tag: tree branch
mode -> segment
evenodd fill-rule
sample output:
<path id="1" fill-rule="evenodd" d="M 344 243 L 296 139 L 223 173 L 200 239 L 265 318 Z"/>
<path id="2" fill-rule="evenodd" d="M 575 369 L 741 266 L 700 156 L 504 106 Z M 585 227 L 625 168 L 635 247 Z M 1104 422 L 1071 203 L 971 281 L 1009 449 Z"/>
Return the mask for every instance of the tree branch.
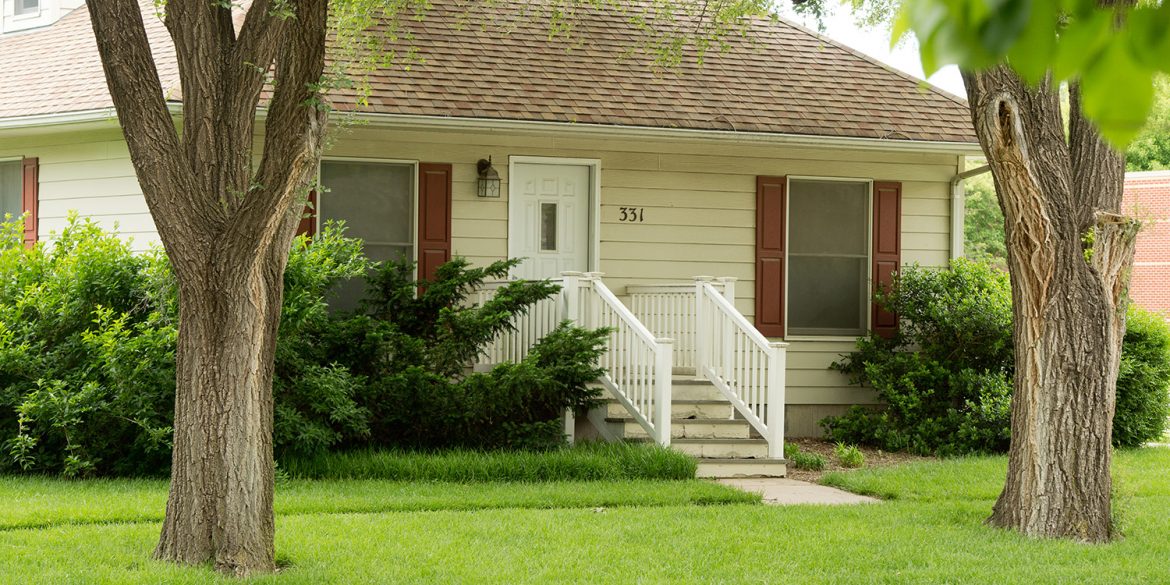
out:
<path id="1" fill-rule="evenodd" d="M 220 169 L 202 168 L 209 161 L 227 161 L 241 147 L 241 134 L 248 129 L 238 127 L 236 121 L 224 116 L 223 99 L 231 94 L 231 88 L 224 85 L 234 39 L 231 10 L 211 0 L 172 0 L 166 4 L 166 24 L 175 47 L 176 59 L 182 85 L 183 119 L 182 143 L 189 166 L 200 183 L 200 191 L 211 203 L 218 203 L 210 216 L 222 222 L 226 216 L 221 196 L 245 185 L 246 180 Z"/>
<path id="2" fill-rule="evenodd" d="M 230 59 L 232 68 L 229 72 L 233 89 L 228 95 L 227 115 L 235 119 L 254 119 L 259 97 L 278 51 L 287 42 L 288 18 L 274 14 L 271 0 L 255 0 L 249 9 Z M 248 136 L 252 135 L 253 125 L 248 127 Z"/>
<path id="3" fill-rule="evenodd" d="M 108 87 L 147 203 L 159 229 L 160 236 L 171 252 L 177 270 L 183 270 L 184 259 L 191 260 L 194 251 L 185 249 L 178 242 L 199 241 L 200 219 L 190 208 L 199 209 L 191 194 L 196 192 L 194 175 L 183 162 L 179 136 L 167 106 L 147 35 L 139 3 L 134 0 L 105 0 L 87 2 L 92 24 Z"/>
<path id="4" fill-rule="evenodd" d="M 328 7 L 328 0 L 301 0 L 295 4 L 295 18 L 288 22 L 284 43 L 280 46 L 281 56 L 276 62 L 273 97 L 266 121 L 264 151 L 254 182 L 256 189 L 243 199 L 241 207 L 230 228 L 231 232 L 244 232 L 261 246 L 291 235 L 297 223 L 291 216 L 298 211 L 311 181 L 316 174 L 328 113 L 320 88 L 324 68 Z"/>
<path id="5" fill-rule="evenodd" d="M 1077 220 L 1084 230 L 1094 224 L 1098 212 L 1116 213 L 1120 211 L 1124 183 L 1123 174 L 1097 172 L 1101 165 L 1124 167 L 1123 154 L 1118 152 L 1103 139 L 1095 126 L 1084 114 L 1079 83 L 1069 83 L 1069 147 L 1073 176 L 1073 197 L 1077 204 Z"/>

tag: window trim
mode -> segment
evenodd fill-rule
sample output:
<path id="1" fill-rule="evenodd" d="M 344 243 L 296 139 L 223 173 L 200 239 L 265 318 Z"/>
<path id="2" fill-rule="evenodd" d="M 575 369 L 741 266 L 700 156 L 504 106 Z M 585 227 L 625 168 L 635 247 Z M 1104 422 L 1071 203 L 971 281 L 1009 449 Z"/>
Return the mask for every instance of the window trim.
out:
<path id="1" fill-rule="evenodd" d="M 867 210 L 866 214 L 868 235 L 866 239 L 866 292 L 863 306 L 869 308 L 873 294 L 873 236 L 874 206 L 874 178 L 797 175 L 786 175 L 785 180 L 785 208 L 784 212 L 785 230 L 783 310 L 784 324 L 784 339 L 795 341 L 854 341 L 871 329 L 872 311 L 867 310 L 863 311 L 862 333 L 855 335 L 832 333 L 820 334 L 806 333 L 795 335 L 790 334 L 789 304 L 791 299 L 790 286 L 791 217 L 792 181 L 812 181 L 854 183 L 865 184 L 867 188 Z"/>
<path id="2" fill-rule="evenodd" d="M 418 272 L 417 258 L 419 245 L 418 241 L 419 203 L 419 160 L 365 157 L 323 156 L 319 163 L 317 171 L 317 179 L 319 185 L 322 174 L 322 166 L 328 162 L 350 162 L 401 165 L 411 167 L 412 196 L 412 205 L 410 221 L 411 236 L 411 245 L 414 257 L 412 259 L 415 263 L 414 278 L 418 278 Z M 313 211 L 314 233 L 321 234 L 321 209 L 323 205 L 323 200 L 327 199 L 327 193 L 319 190 L 317 196 L 316 207 Z"/>

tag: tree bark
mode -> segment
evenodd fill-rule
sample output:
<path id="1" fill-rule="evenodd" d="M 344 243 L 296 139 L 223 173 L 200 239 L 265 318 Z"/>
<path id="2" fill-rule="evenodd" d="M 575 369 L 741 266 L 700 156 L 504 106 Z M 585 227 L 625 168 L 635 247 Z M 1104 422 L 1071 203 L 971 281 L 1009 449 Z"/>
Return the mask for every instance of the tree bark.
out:
<path id="1" fill-rule="evenodd" d="M 1138 224 L 1119 215 L 1125 162 L 1120 154 L 1107 145 L 1081 113 L 1078 86 L 1072 84 L 1069 133 L 1066 138 L 1058 91 L 1049 80 L 1030 87 L 1005 65 L 982 72 L 964 72 L 973 122 L 991 168 L 1004 216 L 1013 296 L 1015 369 L 1008 479 L 988 522 L 1035 537 L 1065 537 L 1091 542 L 1107 542 L 1113 534 L 1111 511 L 1112 420 L 1115 407 L 1115 387 L 1125 326 L 1126 292 Z M 1094 239 L 1087 259 L 1085 238 Z"/>
<path id="2" fill-rule="evenodd" d="M 327 0 L 289 0 L 292 17 L 280 17 L 267 0 L 254 0 L 237 35 L 230 7 L 205 0 L 171 0 L 166 3 L 166 26 L 175 45 L 183 95 L 183 130 L 181 136 L 166 105 L 137 0 L 106 0 L 87 3 L 108 84 L 143 192 L 178 280 L 180 312 L 172 483 L 156 558 L 187 564 L 213 563 L 222 573 L 243 576 L 274 570 L 272 395 L 273 364 L 287 256 L 311 182 L 315 180 L 328 115 L 318 91 L 324 66 Z M 252 164 L 256 109 L 269 71 L 275 72 L 260 164 Z"/>

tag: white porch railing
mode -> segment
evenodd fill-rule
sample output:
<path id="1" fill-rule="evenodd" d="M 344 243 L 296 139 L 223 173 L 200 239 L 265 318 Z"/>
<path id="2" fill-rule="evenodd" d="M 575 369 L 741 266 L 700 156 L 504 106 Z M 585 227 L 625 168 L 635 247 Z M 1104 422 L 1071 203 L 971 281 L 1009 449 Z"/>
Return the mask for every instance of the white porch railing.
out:
<path id="1" fill-rule="evenodd" d="M 674 339 L 674 368 L 695 370 L 695 335 L 696 331 L 695 314 L 695 286 L 692 282 L 648 285 L 630 285 L 625 288 L 630 301 L 630 308 L 634 315 L 653 332 Z M 735 278 L 720 278 L 712 281 L 712 286 L 721 291 L 730 300 L 734 301 L 734 288 Z"/>
<path id="2" fill-rule="evenodd" d="M 536 342 L 552 331 L 563 320 L 569 320 L 589 328 L 608 327 L 611 331 L 605 352 L 599 363 L 605 371 L 601 381 L 655 441 L 664 446 L 670 445 L 672 361 L 672 339 L 655 337 L 617 298 L 601 280 L 602 273 L 566 272 L 557 280 L 563 287 L 559 295 L 541 302 L 515 320 L 515 330 L 502 333 L 487 349 L 481 363 L 488 364 L 522 360 Z M 476 301 L 481 304 L 492 296 L 504 283 L 487 283 L 477 294 Z"/>
<path id="3" fill-rule="evenodd" d="M 635 314 L 651 325 L 652 331 L 680 339 L 675 365 L 694 368 L 696 376 L 711 381 L 733 405 L 736 411 L 767 440 L 770 458 L 783 457 L 783 436 L 785 391 L 786 343 L 769 341 L 734 307 L 735 278 L 696 277 L 694 283 L 627 287 Z"/>
<path id="4" fill-rule="evenodd" d="M 543 300 L 530 307 L 525 314 L 517 316 L 513 324 L 515 329 L 502 332 L 488 347 L 477 365 L 490 365 L 506 362 L 518 362 L 523 360 L 536 342 L 555 329 L 565 317 L 565 294 L 563 290 L 560 294 Z M 509 281 L 493 281 L 485 283 L 475 294 L 473 303 L 478 306 L 494 297 L 499 289 Z M 564 279 L 552 279 L 556 283 L 565 286 Z"/>

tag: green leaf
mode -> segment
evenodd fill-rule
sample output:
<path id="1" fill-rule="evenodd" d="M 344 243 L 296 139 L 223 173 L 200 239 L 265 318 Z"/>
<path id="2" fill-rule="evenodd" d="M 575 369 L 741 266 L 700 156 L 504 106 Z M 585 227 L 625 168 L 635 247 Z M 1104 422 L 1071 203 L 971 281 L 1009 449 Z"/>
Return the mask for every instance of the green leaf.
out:
<path id="1" fill-rule="evenodd" d="M 1084 72 L 1081 79 L 1084 110 L 1086 114 L 1097 126 L 1103 136 L 1118 149 L 1123 150 L 1140 132 L 1152 108 L 1154 95 L 1153 72 L 1141 65 L 1128 49 L 1129 43 L 1115 40 Z"/>
<path id="2" fill-rule="evenodd" d="M 1032 13 L 1032 2 L 1028 0 L 1003 0 L 980 27 L 979 36 L 980 43 L 985 50 L 992 54 L 1004 54 L 1013 46 L 1027 25 Z"/>
<path id="3" fill-rule="evenodd" d="M 1029 83 L 1035 85 L 1041 82 L 1050 69 L 1056 48 L 1056 23 L 1051 19 L 1056 3 L 1052 0 L 1034 0 L 1025 26 L 1014 44 L 1007 52 L 1008 63 Z"/>
<path id="4" fill-rule="evenodd" d="M 1158 9 L 1140 9 L 1131 11 L 1127 18 L 1126 25 L 1129 30 L 1130 49 L 1146 68 L 1170 73 L 1170 3 L 1164 2 Z"/>
<path id="5" fill-rule="evenodd" d="M 1086 64 L 1095 61 L 1112 36 L 1113 15 L 1109 12 L 1094 10 L 1070 21 L 1060 35 L 1059 42 L 1052 65 L 1054 75 L 1057 80 L 1068 79 L 1084 68 Z"/>
<path id="6" fill-rule="evenodd" d="M 894 49 L 899 42 L 910 32 L 911 26 L 911 19 L 910 21 L 908 6 L 911 3 L 906 1 L 898 11 L 892 27 L 889 49 Z"/>

